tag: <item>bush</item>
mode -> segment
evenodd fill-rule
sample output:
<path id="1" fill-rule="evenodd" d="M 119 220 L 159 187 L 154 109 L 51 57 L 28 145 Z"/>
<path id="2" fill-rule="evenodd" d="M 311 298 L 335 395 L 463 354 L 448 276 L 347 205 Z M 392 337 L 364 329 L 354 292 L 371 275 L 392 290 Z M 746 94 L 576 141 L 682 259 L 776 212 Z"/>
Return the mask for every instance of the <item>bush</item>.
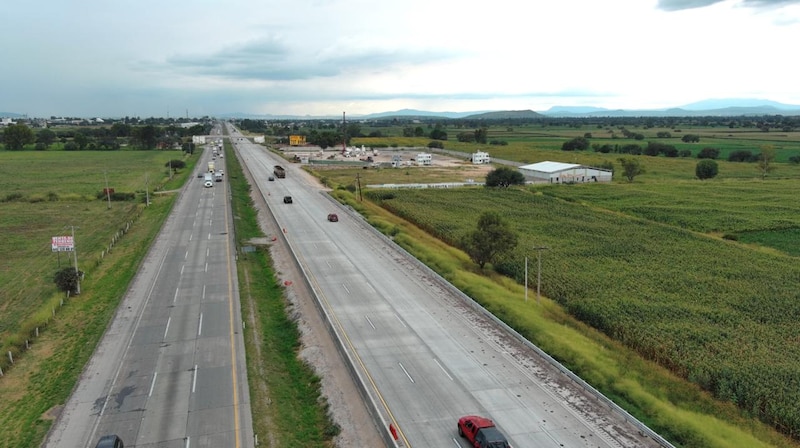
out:
<path id="1" fill-rule="evenodd" d="M 797 156 L 792 156 L 788 158 L 789 163 L 796 164 L 800 164 L 800 155 L 795 155 Z"/>
<path id="2" fill-rule="evenodd" d="M 56 284 L 59 290 L 73 294 L 77 292 L 77 288 L 80 277 L 83 275 L 83 272 L 77 270 L 73 267 L 66 267 L 56 272 L 53 280 Z"/>
<path id="3" fill-rule="evenodd" d="M 696 174 L 697 178 L 701 180 L 708 179 L 715 177 L 718 173 L 718 166 L 716 162 L 708 159 L 704 159 L 697 163 L 696 168 Z"/>
<path id="4" fill-rule="evenodd" d="M 429 148 L 433 148 L 444 149 L 444 145 L 442 141 L 430 141 L 427 146 Z"/>
<path id="5" fill-rule="evenodd" d="M 720 154 L 720 150 L 715 148 L 705 147 L 698 153 L 697 158 L 700 159 L 717 159 Z"/>
<path id="6" fill-rule="evenodd" d="M 751 151 L 747 150 L 738 150 L 730 153 L 727 161 L 736 162 L 749 162 L 754 160 L 754 157 Z"/>

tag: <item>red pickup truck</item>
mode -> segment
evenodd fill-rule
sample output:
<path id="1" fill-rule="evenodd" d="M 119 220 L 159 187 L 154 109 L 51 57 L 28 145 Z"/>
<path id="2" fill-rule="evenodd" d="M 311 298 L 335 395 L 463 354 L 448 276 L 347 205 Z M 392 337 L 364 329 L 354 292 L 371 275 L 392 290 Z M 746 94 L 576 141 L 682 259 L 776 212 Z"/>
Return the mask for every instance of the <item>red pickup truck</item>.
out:
<path id="1" fill-rule="evenodd" d="M 458 422 L 458 431 L 459 435 L 466 438 L 472 447 L 477 448 L 512 448 L 505 437 L 496 427 L 492 420 L 484 417 L 469 415 L 460 418 Z"/>

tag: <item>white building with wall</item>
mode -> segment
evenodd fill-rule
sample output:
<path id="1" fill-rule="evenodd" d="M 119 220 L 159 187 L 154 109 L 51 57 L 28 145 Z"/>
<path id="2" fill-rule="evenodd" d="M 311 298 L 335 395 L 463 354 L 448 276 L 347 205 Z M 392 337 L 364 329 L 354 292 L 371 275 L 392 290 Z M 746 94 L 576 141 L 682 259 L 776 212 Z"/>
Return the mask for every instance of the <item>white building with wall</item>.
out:
<path id="1" fill-rule="evenodd" d="M 206 142 L 206 136 L 199 135 L 196 135 L 192 136 L 192 143 L 197 144 L 205 144 Z"/>
<path id="2" fill-rule="evenodd" d="M 416 163 L 419 165 L 432 165 L 432 154 L 428 153 L 418 153 L 415 159 Z"/>
<path id="3" fill-rule="evenodd" d="M 491 162 L 491 158 L 489 154 L 485 152 L 478 151 L 478 152 L 472 154 L 471 158 L 471 162 L 474 164 L 490 164 Z"/>
<path id="4" fill-rule="evenodd" d="M 519 169 L 526 178 L 526 179 L 535 183 L 575 183 L 598 182 L 611 182 L 612 178 L 613 172 L 609 170 L 582 165 L 548 161 L 544 161 L 528 165 L 520 166 Z"/>

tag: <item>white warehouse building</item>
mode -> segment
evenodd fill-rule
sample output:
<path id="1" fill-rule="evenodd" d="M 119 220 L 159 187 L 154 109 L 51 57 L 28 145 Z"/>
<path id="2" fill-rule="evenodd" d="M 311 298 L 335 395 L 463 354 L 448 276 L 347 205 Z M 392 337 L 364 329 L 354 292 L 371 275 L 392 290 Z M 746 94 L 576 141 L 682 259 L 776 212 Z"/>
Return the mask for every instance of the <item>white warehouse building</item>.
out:
<path id="1" fill-rule="evenodd" d="M 613 172 L 609 170 L 576 164 L 546 161 L 536 163 L 519 167 L 520 172 L 529 180 L 535 183 L 575 183 L 598 182 L 611 182 Z"/>

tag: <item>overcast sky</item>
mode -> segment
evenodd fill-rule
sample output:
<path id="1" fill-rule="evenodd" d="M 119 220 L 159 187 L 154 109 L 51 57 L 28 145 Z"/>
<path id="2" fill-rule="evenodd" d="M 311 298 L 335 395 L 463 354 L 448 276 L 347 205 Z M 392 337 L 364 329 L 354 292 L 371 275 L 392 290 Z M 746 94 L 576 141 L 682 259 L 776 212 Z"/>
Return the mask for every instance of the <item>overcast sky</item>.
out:
<path id="1" fill-rule="evenodd" d="M 0 39 L 0 112 L 22 113 L 30 116 L 139 117 L 196 116 L 230 113 L 318 115 L 355 115 L 411 108 L 431 111 L 546 110 L 553 106 L 590 106 L 631 109 L 675 107 L 711 98 L 756 98 L 800 105 L 798 45 L 800 41 L 800 0 L 495 0 L 482 2 L 441 0 L 40 0 L 3 2 Z"/>

